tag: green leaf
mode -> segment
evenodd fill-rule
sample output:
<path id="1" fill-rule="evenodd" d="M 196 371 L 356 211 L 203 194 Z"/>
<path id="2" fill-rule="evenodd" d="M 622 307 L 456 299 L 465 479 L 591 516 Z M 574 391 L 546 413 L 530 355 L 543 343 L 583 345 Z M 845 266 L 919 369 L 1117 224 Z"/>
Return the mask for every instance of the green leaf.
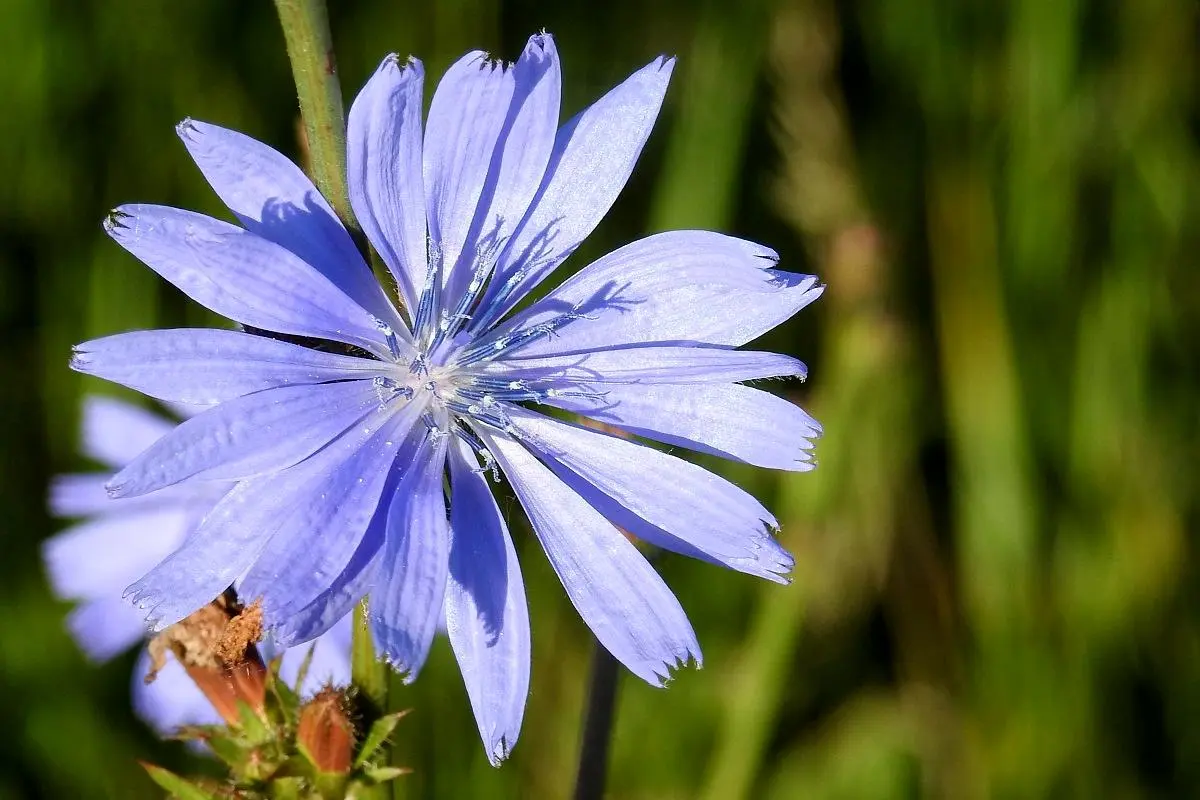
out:
<path id="1" fill-rule="evenodd" d="M 216 800 L 215 796 L 197 786 L 191 782 L 163 768 L 144 762 L 140 762 L 152 780 L 159 786 L 169 792 L 172 797 L 181 800 Z"/>
<path id="2" fill-rule="evenodd" d="M 400 719 L 410 712 L 406 710 L 383 716 L 374 722 L 364 740 L 354 763 L 354 768 L 359 768 L 368 761 L 383 744 L 393 731 Z"/>

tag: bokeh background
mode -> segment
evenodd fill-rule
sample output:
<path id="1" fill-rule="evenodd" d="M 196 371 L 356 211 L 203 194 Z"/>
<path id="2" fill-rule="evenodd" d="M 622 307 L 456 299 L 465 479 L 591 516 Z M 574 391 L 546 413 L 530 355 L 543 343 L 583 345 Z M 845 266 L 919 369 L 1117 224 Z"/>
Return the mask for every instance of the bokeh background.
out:
<path id="1" fill-rule="evenodd" d="M 762 342 L 810 363 L 808 384 L 776 384 L 825 423 L 816 473 L 782 475 L 719 466 L 775 509 L 799 565 L 788 589 L 668 555 L 658 564 L 691 616 L 705 651 L 704 670 L 683 672 L 665 692 L 622 677 L 608 791 L 613 798 L 1200 797 L 1200 576 L 1195 559 L 1200 431 L 1200 332 L 1197 6 L 1188 0 L 811 0 L 535 2 L 338 0 L 329 5 L 343 84 L 349 98 L 387 51 L 418 54 L 432 76 L 474 46 L 515 58 L 528 34 L 544 27 L 558 36 L 568 115 L 662 51 L 681 56 L 664 112 L 631 183 L 607 220 L 562 272 L 649 231 L 680 227 L 717 228 L 773 245 L 789 270 L 817 272 L 829 286 L 823 299 Z M 0 511 L 0 799 L 160 797 L 134 761 L 147 758 L 183 771 L 204 766 L 177 744 L 159 742 L 132 715 L 127 698 L 133 655 L 98 668 L 87 663 L 61 629 L 66 606 L 50 597 L 38 559 L 39 542 L 61 526 L 42 510 L 47 476 L 86 465 L 75 454 L 80 396 L 103 388 L 66 370 L 71 343 L 124 329 L 211 321 L 103 236 L 99 222 L 115 203 L 145 200 L 224 214 L 172 131 L 184 115 L 222 123 L 298 155 L 297 114 L 283 42 L 268 1 L 6 0 L 0 10 Z M 400 696 L 416 710 L 401 727 L 399 750 L 416 772 L 402 783 L 403 797 L 566 797 L 573 780 L 590 640 L 533 540 L 518 526 L 534 633 L 533 687 L 520 745 L 502 770 L 487 766 L 448 646 L 441 641 L 420 680 Z"/>

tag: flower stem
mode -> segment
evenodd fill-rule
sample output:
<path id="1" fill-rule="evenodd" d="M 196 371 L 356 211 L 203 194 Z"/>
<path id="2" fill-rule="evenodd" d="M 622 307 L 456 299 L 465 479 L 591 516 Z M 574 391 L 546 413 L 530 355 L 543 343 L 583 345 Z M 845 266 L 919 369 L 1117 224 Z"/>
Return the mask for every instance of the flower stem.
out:
<path id="1" fill-rule="evenodd" d="M 344 110 L 325 4 L 324 0 L 275 0 L 296 85 L 311 158 L 313 179 L 317 187 L 347 225 L 354 227 L 346 183 Z"/>
<path id="2" fill-rule="evenodd" d="M 305 127 L 313 181 L 352 232 L 358 229 L 348 200 L 345 154 L 345 118 L 325 0 L 274 0 L 284 34 L 298 95 L 301 114 Z M 351 664 L 352 681 L 373 714 L 382 715 L 388 711 L 388 667 L 376 657 L 367 621 L 365 601 L 358 604 L 354 612 Z"/>
<path id="3" fill-rule="evenodd" d="M 600 800 L 604 795 L 618 678 L 617 662 L 598 640 L 595 644 L 591 667 L 591 674 L 583 726 L 581 748 L 574 795 L 575 800 Z"/>

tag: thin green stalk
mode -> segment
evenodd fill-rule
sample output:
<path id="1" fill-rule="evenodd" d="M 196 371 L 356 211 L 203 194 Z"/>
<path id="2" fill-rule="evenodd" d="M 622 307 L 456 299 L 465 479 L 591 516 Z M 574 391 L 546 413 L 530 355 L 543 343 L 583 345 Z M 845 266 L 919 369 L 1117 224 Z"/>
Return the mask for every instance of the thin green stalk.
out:
<path id="1" fill-rule="evenodd" d="M 382 713 L 389 711 L 388 702 L 389 673 L 386 665 L 377 657 L 367 620 L 366 601 L 362 600 L 356 607 L 354 613 L 352 635 L 352 682 L 362 695 L 377 712 Z"/>
<path id="2" fill-rule="evenodd" d="M 345 159 L 345 126 L 343 105 L 324 0 L 276 0 L 275 4 L 284 34 L 298 94 L 301 114 L 304 122 L 314 183 L 349 227 L 356 228 L 348 199 Z M 355 608 L 352 647 L 352 681 L 374 712 L 383 713 L 388 710 L 388 669 L 376 656 L 367 621 L 365 601 Z"/>
<path id="3" fill-rule="evenodd" d="M 353 217 L 348 198 L 345 157 L 345 123 L 342 97 L 336 71 L 336 64 L 324 0 L 275 0 L 296 85 L 311 158 L 313 181 L 346 224 L 353 226 Z"/>

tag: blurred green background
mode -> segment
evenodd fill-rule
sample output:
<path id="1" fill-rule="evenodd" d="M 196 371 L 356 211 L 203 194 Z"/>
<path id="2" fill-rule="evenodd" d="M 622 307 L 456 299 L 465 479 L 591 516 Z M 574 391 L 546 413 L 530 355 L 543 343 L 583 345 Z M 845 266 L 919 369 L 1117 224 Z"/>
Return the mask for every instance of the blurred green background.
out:
<path id="1" fill-rule="evenodd" d="M 665 692 L 622 677 L 608 793 L 616 798 L 1200 797 L 1200 577 L 1190 536 L 1197 529 L 1200 339 L 1197 5 L 1189 0 L 750 0 L 742 2 L 334 2 L 329 4 L 343 83 L 349 99 L 386 51 L 420 55 L 432 76 L 474 46 L 513 58 L 531 31 L 554 32 L 564 63 L 564 113 L 572 113 L 661 51 L 681 56 L 665 109 L 632 181 L 608 219 L 563 272 L 649 231 L 680 227 L 717 228 L 773 245 L 789 270 L 817 272 L 829 286 L 823 299 L 762 343 L 808 361 L 810 383 L 781 385 L 826 425 L 815 474 L 782 475 L 719 466 L 775 509 L 799 565 L 788 589 L 671 556 L 658 564 L 691 616 L 705 651 L 705 669 L 681 673 Z M 101 234 L 100 219 L 120 201 L 165 203 L 225 215 L 172 131 L 187 114 L 229 126 L 297 155 L 297 112 L 282 37 L 268 1 L 6 0 L 0 12 L 0 327 L 0 511 L 0 799 L 159 797 L 134 759 L 194 770 L 198 761 L 140 726 L 127 704 L 131 657 L 91 668 L 61 630 L 65 606 L 48 596 L 37 545 L 59 526 L 42 511 L 47 476 L 83 466 L 75 452 L 80 394 L 101 388 L 66 370 L 71 343 L 128 328 L 210 321 Z M 535 543 L 518 528 L 535 637 L 532 689 L 522 737 L 508 765 L 488 767 L 448 645 L 441 641 L 420 680 L 400 695 L 416 711 L 401 725 L 400 753 L 417 772 L 403 782 L 404 797 L 564 797 L 571 791 L 590 641 Z"/>

